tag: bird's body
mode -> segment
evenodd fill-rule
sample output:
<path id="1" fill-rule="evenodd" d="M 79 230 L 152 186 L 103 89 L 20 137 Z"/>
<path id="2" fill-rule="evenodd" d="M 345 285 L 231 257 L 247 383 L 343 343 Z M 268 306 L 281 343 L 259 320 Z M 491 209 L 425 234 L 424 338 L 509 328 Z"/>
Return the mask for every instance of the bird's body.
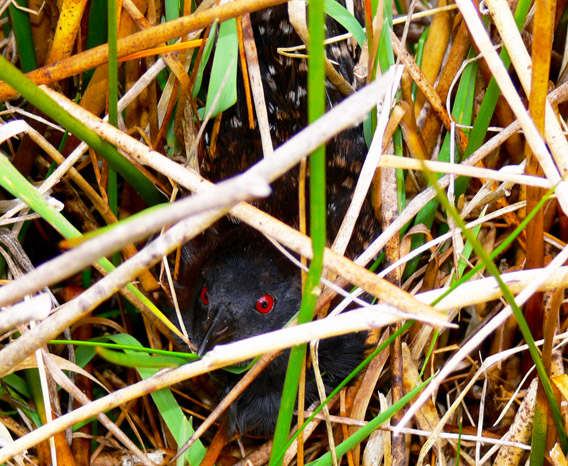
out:
<path id="1" fill-rule="evenodd" d="M 225 219 L 185 246 L 177 293 L 191 341 L 196 345 L 200 356 L 215 346 L 282 328 L 299 310 L 301 299 L 300 271 L 259 233 L 246 225 Z M 255 13 L 252 18 L 273 141 L 276 147 L 306 126 L 306 61 L 277 55 L 276 48 L 301 43 L 287 19 L 286 5 Z M 241 91 L 237 105 L 223 114 L 216 150 L 204 150 L 201 164 L 203 176 L 216 181 L 232 176 L 246 169 L 262 157 L 259 131 L 249 129 Z M 287 364 L 287 353 L 283 353 L 256 379 L 232 405 L 229 414 L 229 432 L 237 431 L 266 435 L 274 431 Z M 331 236 L 336 233 L 346 211 L 366 150 L 362 129 L 358 127 L 346 131 L 332 140 L 327 147 L 328 209 L 328 227 Z M 363 358 L 365 349 L 365 333 L 330 339 L 320 342 L 319 361 L 326 386 L 334 387 L 350 373 Z M 274 195 L 258 204 L 262 209 L 291 225 L 296 225 L 298 220 L 297 172 L 291 172 L 273 185 Z M 368 204 L 360 219 L 363 226 L 353 243 L 355 250 L 371 239 L 379 228 Z M 327 53 L 341 64 L 340 69 L 348 80 L 352 79 L 353 61 L 344 43 Z M 313 376 L 308 376 L 306 395 L 307 401 L 314 401 L 317 393 Z M 336 89 L 328 86 L 327 95 L 330 107 L 343 98 Z M 239 379 L 227 374 L 219 380 L 226 393 Z M 329 23 L 327 27 L 328 36 L 339 31 L 338 25 Z"/>
<path id="2" fill-rule="evenodd" d="M 277 49 L 302 43 L 288 20 L 287 6 L 284 4 L 255 13 L 251 17 L 263 86 L 272 142 L 275 149 L 307 126 L 307 64 L 305 58 L 295 58 L 279 54 Z M 201 174 L 212 181 L 219 181 L 241 173 L 263 158 L 259 128 L 249 129 L 245 99 L 245 92 L 239 75 L 237 104 L 224 112 L 215 145 L 209 145 L 209 133 L 205 135 L 206 145 L 201 155 Z M 345 215 L 367 151 L 361 125 L 346 130 L 326 144 L 327 209 L 329 238 L 334 238 Z M 290 171 L 273 183 L 273 195 L 256 203 L 263 210 L 290 225 L 298 226 L 298 169 Z M 378 226 L 368 200 L 358 220 L 359 227 L 354 233 L 349 250 L 351 255 L 359 254 L 378 231 Z M 343 41 L 327 47 L 327 56 L 339 64 L 338 69 L 349 84 L 354 81 L 353 71 L 355 63 L 347 43 Z M 326 98 L 329 108 L 338 103 L 345 97 L 329 82 L 326 86 Z M 330 19 L 326 24 L 327 36 L 332 37 L 345 32 L 336 22 Z"/>
<path id="3" fill-rule="evenodd" d="M 185 325 L 201 356 L 216 345 L 235 341 L 282 328 L 299 310 L 301 300 L 300 271 L 259 233 L 246 225 L 226 229 L 221 235 L 213 231 L 208 232 L 204 244 L 210 238 L 211 256 L 209 247 L 202 247 L 192 253 L 187 247 L 184 251 L 193 266 L 183 268 L 180 282 L 193 284 L 178 288 L 178 298 L 181 303 L 186 303 L 191 310 L 184 313 Z M 255 380 L 231 406 L 228 419 L 228 432 L 246 432 L 258 435 L 269 435 L 275 428 L 286 370 L 289 350 L 277 357 Z M 319 345 L 319 365 L 327 390 L 333 389 L 362 361 L 366 347 L 366 333 L 341 336 L 321 341 Z M 217 375 L 224 395 L 237 383 L 240 377 L 227 373 Z M 306 386 L 306 400 L 308 404 L 317 399 L 317 391 L 313 374 L 308 372 Z"/>

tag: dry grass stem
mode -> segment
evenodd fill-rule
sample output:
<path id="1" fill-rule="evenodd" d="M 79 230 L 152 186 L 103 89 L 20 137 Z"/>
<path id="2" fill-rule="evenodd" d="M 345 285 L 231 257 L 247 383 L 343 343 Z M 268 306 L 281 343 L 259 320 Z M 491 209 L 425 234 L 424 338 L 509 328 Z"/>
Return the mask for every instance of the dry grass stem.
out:
<path id="1" fill-rule="evenodd" d="M 21 299 L 27 294 L 33 293 L 44 287 L 58 282 L 80 271 L 98 259 L 121 249 L 131 243 L 139 240 L 159 231 L 164 227 L 208 210 L 227 209 L 244 200 L 268 195 L 270 191 L 269 186 L 253 174 L 244 174 L 239 177 L 220 184 L 215 191 L 207 191 L 161 207 L 146 215 L 117 226 L 106 233 L 98 235 L 30 272 L 25 280 L 16 280 L 0 289 L 0 303 L 7 304 Z"/>
<path id="2" fill-rule="evenodd" d="M 504 167 L 499 170 L 494 170 L 482 168 L 474 166 L 465 166 L 461 164 L 433 161 L 422 161 L 414 159 L 405 158 L 393 155 L 383 154 L 378 165 L 384 167 L 398 168 L 412 170 L 429 170 L 438 173 L 444 173 L 462 176 L 506 182 L 513 184 L 519 184 L 529 186 L 539 187 L 545 189 L 549 189 L 553 186 L 546 180 L 539 177 L 522 174 L 522 167 L 514 166 Z"/>
<path id="3" fill-rule="evenodd" d="M 217 346 L 200 360 L 169 371 L 163 371 L 150 378 L 124 388 L 64 415 L 22 437 L 0 450 L 0 461 L 4 462 L 34 445 L 75 424 L 146 394 L 205 373 L 252 358 L 260 354 L 283 349 L 310 341 L 373 328 L 380 328 L 398 321 L 398 318 L 374 311 L 356 310 L 346 314 L 261 335 L 226 345 Z M 34 332 L 40 325 L 27 332 L 26 336 L 31 334 L 34 340 L 39 338 L 46 326 L 42 326 L 40 332 Z M 92 288 L 105 285 L 104 280 L 111 281 L 112 273 L 99 282 L 81 296 L 89 293 Z M 0 359 L 4 360 L 5 348 L 0 354 Z M 69 325 L 74 321 L 70 319 L 65 323 Z M 48 319 L 41 324 L 49 323 Z M 22 341 L 22 337 L 15 342 Z"/>
<path id="4" fill-rule="evenodd" d="M 512 314 L 511 306 L 508 305 L 494 317 L 466 342 L 460 348 L 448 361 L 429 385 L 421 394 L 414 404 L 410 407 L 403 419 L 398 425 L 398 427 L 405 427 L 409 421 L 420 407 L 429 400 L 433 392 L 438 388 L 441 383 L 458 365 L 462 361 L 492 333 L 503 324 Z M 540 276 L 537 277 L 523 289 L 517 296 L 515 300 L 517 305 L 521 306 L 557 271 L 568 258 L 568 246 L 560 252 L 542 272 Z"/>
<path id="5" fill-rule="evenodd" d="M 334 108 L 323 117 L 278 148 L 270 159 L 263 160 L 248 171 L 271 181 L 293 166 L 311 151 L 334 134 L 349 126 L 353 120 L 365 114 L 367 110 L 383 98 L 393 78 L 393 73 L 389 73 L 353 95 Z M 45 89 L 64 108 L 90 124 L 91 128 L 105 139 L 119 147 L 133 158 L 160 171 L 181 185 L 196 192 L 209 186 L 199 175 L 188 170 L 181 170 L 178 164 L 125 135 L 115 128 L 102 122 L 52 91 Z M 443 315 L 419 302 L 398 288 L 385 281 L 377 280 L 376 276 L 365 269 L 356 267 L 347 259 L 330 251 L 326 251 L 324 258 L 325 267 L 376 296 L 381 296 L 387 303 L 404 310 L 438 319 L 444 319 Z M 311 245 L 308 238 L 289 227 L 247 204 L 240 204 L 231 209 L 232 214 L 303 256 L 311 258 Z M 220 211 L 216 219 L 224 215 Z"/>

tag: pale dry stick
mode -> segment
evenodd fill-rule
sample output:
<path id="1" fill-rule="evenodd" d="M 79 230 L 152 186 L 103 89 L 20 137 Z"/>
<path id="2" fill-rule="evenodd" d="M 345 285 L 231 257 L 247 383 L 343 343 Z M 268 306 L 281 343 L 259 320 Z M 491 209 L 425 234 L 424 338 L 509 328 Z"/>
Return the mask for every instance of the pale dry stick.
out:
<path id="1" fill-rule="evenodd" d="M 382 457 L 384 457 L 384 462 L 387 465 L 393 465 L 392 450 L 392 431 L 382 431 L 382 450 L 379 455 L 378 464 L 381 464 Z M 390 393 L 386 395 L 378 391 L 379 398 L 379 402 L 380 414 L 384 413 L 392 404 Z M 387 429 L 391 426 L 391 419 L 387 419 L 387 420 L 384 424 Z M 365 451 L 363 457 L 365 460 Z"/>
<path id="2" fill-rule="evenodd" d="M 527 141 L 538 160 L 540 165 L 551 184 L 556 185 L 558 200 L 564 211 L 568 213 L 568 182 L 563 181 L 546 145 L 523 103 L 512 82 L 507 70 L 498 55 L 471 1 L 467 0 L 457 0 L 456 2 L 467 24 L 471 34 L 487 63 L 503 94 L 522 127 Z M 552 150 L 559 142 L 556 134 L 549 134 L 547 141 Z M 556 160 L 561 168 L 564 175 L 567 171 L 559 160 L 568 150 L 567 144 L 566 149 L 562 149 L 564 154 L 556 153 Z M 546 118 L 546 125 L 553 124 L 551 118 Z M 560 130 L 559 134 L 564 140 L 563 146 L 567 143 Z M 517 43 L 516 49 L 508 49 L 516 51 L 520 48 Z M 557 118 L 552 115 L 554 120 L 558 126 Z M 514 54 L 512 52 L 511 57 L 514 63 Z M 513 29 L 518 30 L 513 22 Z M 551 103 L 547 102 L 547 108 Z"/>
<path id="3" fill-rule="evenodd" d="M 264 159 L 252 167 L 249 171 L 271 182 L 283 174 L 325 141 L 363 117 L 389 89 L 388 85 L 396 69 L 394 68 L 329 111 L 322 117 L 278 148 L 270 159 Z M 114 127 L 106 124 L 68 99 L 47 88 L 46 92 L 55 99 L 65 110 L 86 122 L 98 134 L 106 140 L 112 143 L 141 163 L 152 167 L 169 177 L 180 185 L 193 191 L 198 191 L 212 185 L 195 173 L 181 169 L 179 165 L 161 154 L 151 150 L 138 141 L 121 132 Z M 341 276 L 375 296 L 380 296 L 386 302 L 403 310 L 412 310 L 413 313 L 436 319 L 445 319 L 445 317 L 430 307 L 419 302 L 406 292 L 384 280 L 378 280 L 374 274 L 361 267 L 357 267 L 349 260 L 327 249 L 324 253 L 324 267 Z M 231 213 L 259 231 L 276 239 L 287 247 L 308 258 L 312 257 L 311 240 L 292 228 L 262 212 L 246 203 L 242 203 L 232 208 Z"/>
<path id="4" fill-rule="evenodd" d="M 482 436 L 484 422 L 485 408 L 485 401 L 487 394 L 488 377 L 485 377 L 483 383 L 482 391 L 480 396 L 479 409 L 479 413 L 477 425 L 477 435 Z M 477 442 L 475 449 L 475 464 L 478 465 L 480 464 L 481 444 Z"/>
<path id="5" fill-rule="evenodd" d="M 449 214 L 447 218 L 448 227 L 451 233 L 452 239 L 452 247 L 454 262 L 452 273 L 459 268 L 459 264 L 465 245 L 460 228 L 457 227 L 455 219 Z M 455 205 L 455 186 L 456 176 L 450 173 L 450 180 L 446 194 L 447 198 L 451 205 Z M 450 163 L 455 164 L 455 124 L 452 124 L 450 135 Z M 485 214 L 486 210 L 485 208 L 481 215 Z"/>
<path id="6" fill-rule="evenodd" d="M 271 156 L 273 152 L 272 138 L 270 132 L 270 127 L 264 94 L 262 79 L 259 66 L 258 57 L 250 16 L 248 13 L 242 17 L 242 25 L 244 46 L 253 99 L 255 108 L 264 156 Z"/>
<path id="7" fill-rule="evenodd" d="M 435 238 L 419 247 L 411 251 L 403 257 L 379 272 L 377 276 L 384 278 L 392 271 L 408 262 L 426 251 L 451 238 L 452 233 L 448 232 Z M 526 201 L 521 201 L 498 210 L 491 213 L 466 224 L 467 229 L 471 229 L 507 214 L 518 210 L 526 206 Z M 363 293 L 363 290 L 358 289 L 343 299 L 335 308 L 333 312 L 340 312 L 344 309 L 359 296 Z M 428 303 L 433 301 L 423 301 Z M 436 305 L 437 310 L 440 305 Z M 451 311 L 452 308 L 445 309 Z"/>
<path id="8" fill-rule="evenodd" d="M 530 451 L 531 445 L 523 443 L 494 438 L 468 434 L 464 434 L 441 432 L 438 438 L 454 441 L 462 440 L 462 442 L 478 442 L 484 444 L 496 445 L 519 448 L 525 450 Z M 369 421 L 358 420 L 352 418 L 330 415 L 330 420 L 335 423 L 358 427 L 363 427 L 367 425 Z M 403 428 L 400 433 L 425 437 L 432 437 L 433 432 L 414 428 Z M 376 430 L 382 430 L 393 431 L 395 426 L 382 425 Z M 320 412 L 314 416 L 314 419 L 324 420 L 322 414 Z M 305 416 L 308 417 L 312 415 L 313 411 L 305 410 Z"/>
<path id="9" fill-rule="evenodd" d="M 383 154 L 379 163 L 379 167 L 386 167 L 413 170 L 429 170 L 436 173 L 443 173 L 470 177 L 537 187 L 549 190 L 552 186 L 548 180 L 540 177 L 529 175 L 525 175 L 521 172 L 515 173 L 517 166 L 506 166 L 499 170 L 495 170 L 468 165 L 466 166 L 459 163 L 452 163 L 436 161 L 424 161 L 393 155 Z"/>
<path id="10" fill-rule="evenodd" d="M 367 265 L 381 251 L 393 235 L 398 234 L 401 228 L 407 223 L 431 200 L 436 196 L 436 190 L 432 187 L 428 187 L 414 198 L 399 215 L 392 224 L 387 227 L 381 234 L 354 262 L 359 265 Z M 477 150 L 460 165 L 464 166 L 471 166 L 476 164 L 497 148 L 513 134 L 521 129 L 520 121 L 516 120 L 493 137 Z M 548 98 L 550 102 L 557 103 L 565 101 L 568 95 L 568 81 L 550 93 Z M 442 189 L 446 188 L 449 182 L 449 176 L 447 174 L 438 180 L 438 187 Z"/>
<path id="11" fill-rule="evenodd" d="M 225 345 L 218 345 L 200 360 L 169 371 L 162 371 L 154 376 L 124 388 L 92 402 L 56 419 L 52 423 L 43 426 L 18 439 L 0 450 L 0 462 L 4 462 L 16 455 L 70 426 L 103 412 L 107 411 L 136 398 L 202 374 L 255 357 L 266 352 L 280 350 L 314 340 L 386 326 L 399 320 L 387 317 L 380 312 L 357 310 L 339 316 L 283 329 Z M 122 281 L 125 277 L 117 278 L 124 266 L 137 261 L 133 258 L 126 262 L 64 307 L 59 313 L 74 313 L 75 317 L 79 317 L 92 306 L 105 299 L 99 292 L 109 288 L 115 288 L 114 282 L 118 279 Z M 25 335 L 41 338 L 48 318 Z"/>
<path id="12" fill-rule="evenodd" d="M 142 92 L 147 88 L 156 77 L 166 66 L 166 62 L 163 58 L 159 58 L 128 90 L 118 102 L 118 111 L 121 112 Z M 108 121 L 108 115 L 104 117 L 104 121 Z"/>
<path id="13" fill-rule="evenodd" d="M 549 453 L 552 461 L 553 466 L 568 466 L 568 462 L 562 450 L 562 449 L 558 443 L 556 443 Z"/>
<path id="14" fill-rule="evenodd" d="M 524 443 L 529 442 L 531 438 L 534 415 L 537 396 L 537 388 L 539 384 L 537 379 L 533 379 L 525 397 L 515 416 L 514 420 L 507 433 L 507 438 L 511 440 Z M 499 452 L 493 463 L 494 466 L 504 466 L 520 464 L 524 451 L 513 447 L 502 447 Z M 477 464 L 482 464 L 481 461 Z"/>
<path id="15" fill-rule="evenodd" d="M 114 226 L 109 232 L 101 234 L 80 244 L 75 248 L 41 265 L 28 273 L 24 279 L 13 281 L 0 288 L 0 305 L 4 305 L 36 291 L 39 284 L 44 283 L 48 286 L 56 283 L 80 271 L 98 259 L 121 249 L 127 245 L 144 238 L 166 226 L 180 221 L 187 217 L 203 212 L 209 209 L 218 209 L 227 208 L 245 199 L 267 196 L 270 192 L 270 188 L 266 182 L 256 176 L 246 173 L 240 177 L 231 179 L 219 184 L 215 190 L 209 190 L 194 196 L 187 197 L 179 201 L 152 209 L 147 213 L 138 217 Z"/>
<path id="16" fill-rule="evenodd" d="M 49 387 L 47 378 L 46 369 L 41 348 L 38 348 L 35 352 L 35 356 L 40 383 L 41 391 L 42 392 L 41 396 L 44 406 L 45 421 L 47 425 L 53 421 L 53 415 L 51 398 L 50 397 L 54 390 L 50 390 Z M 49 438 L 49 444 L 52 463 L 53 466 L 58 466 L 58 460 L 57 451 L 55 443 L 55 439 L 53 436 Z M 29 323 L 29 328 L 33 328 L 35 326 L 35 322 L 33 321 Z"/>
<path id="17" fill-rule="evenodd" d="M 41 215 L 34 213 L 30 214 L 21 214 L 17 216 L 13 216 L 9 218 L 3 219 L 0 218 L 0 226 L 4 226 L 8 225 L 19 224 L 19 223 L 42 218 Z M 11 230 L 16 233 L 20 231 L 18 226 Z M 62 211 L 64 206 L 61 202 L 61 208 L 56 208 L 57 211 Z M 50 199 L 55 199 L 53 198 L 48 198 L 48 203 Z M 29 209 L 25 211 L 29 213 Z M 17 232 L 16 230 L 17 227 Z"/>
<path id="18" fill-rule="evenodd" d="M 47 367 L 48 367 L 52 376 L 56 382 L 76 400 L 83 405 L 88 405 L 91 401 L 69 378 L 51 358 L 49 354 L 44 358 Z M 147 457 L 118 426 L 108 418 L 107 414 L 101 413 L 96 417 L 128 450 L 144 464 L 151 466 L 155 465 Z"/>
<path id="19" fill-rule="evenodd" d="M 344 254 L 351 237 L 362 206 L 366 198 L 374 176 L 377 166 L 380 161 L 383 148 L 383 138 L 395 94 L 399 86 L 402 73 L 402 66 L 394 78 L 391 88 L 391 92 L 386 94 L 377 118 L 377 125 L 366 157 L 360 172 L 350 204 L 331 247 L 331 249 L 339 254 Z"/>
<path id="20" fill-rule="evenodd" d="M 494 277 L 486 277 L 464 283 L 436 304 L 436 308 L 442 310 L 450 310 L 456 308 L 462 308 L 466 306 L 488 302 L 502 297 L 502 293 Z M 520 293 L 526 288 L 540 278 L 547 272 L 547 268 L 541 268 L 512 272 L 500 275 L 503 281 L 514 295 Z M 537 290 L 542 291 L 551 290 L 558 287 L 568 287 L 568 266 L 557 268 Z M 448 291 L 447 288 L 440 288 L 416 294 L 416 298 L 422 301 L 430 303 Z"/>
<path id="21" fill-rule="evenodd" d="M 52 121 L 46 119 L 38 115 L 24 110 L 20 108 L 11 106 L 8 102 L 4 102 L 8 109 L 0 112 L 0 116 L 7 114 L 17 113 L 27 117 L 32 120 L 36 120 L 44 125 L 53 129 L 61 133 L 65 133 L 65 129 L 60 126 Z M 4 123 L 9 123 L 8 121 Z"/>
<path id="22" fill-rule="evenodd" d="M 163 124 L 163 120 L 167 110 L 169 103 L 171 99 L 175 84 L 178 82 L 176 77 L 174 73 L 171 73 L 162 92 L 156 108 L 158 126 L 161 127 Z"/>
<path id="23" fill-rule="evenodd" d="M 532 78 L 531 74 L 532 62 L 516 24 L 509 5 L 506 1 L 496 0 L 489 0 L 484 3 L 489 9 L 493 20 L 508 51 L 512 62 L 526 94 L 530 95 Z M 568 151 L 568 142 L 563 134 L 561 126 L 550 102 L 546 101 L 544 130 L 546 142 L 559 169 L 561 178 L 568 174 L 568 161 L 566 155 Z M 543 168 L 550 165 L 551 160 L 543 160 L 539 158 L 539 162 Z M 551 158 L 548 151 L 541 152 L 540 156 Z M 499 85 L 505 95 L 504 83 L 498 80 Z M 515 90 L 515 100 L 521 101 Z M 505 86 L 512 86 L 509 80 Z M 456 2 L 459 8 L 461 2 Z M 509 96 L 507 99 L 511 105 Z M 478 38 L 474 35 L 476 42 Z"/>
<path id="24" fill-rule="evenodd" d="M 407 425 L 413 417 L 418 409 L 428 400 L 439 387 L 444 380 L 468 355 L 472 351 L 482 343 L 491 333 L 504 324 L 507 319 L 512 315 L 512 307 L 508 305 L 481 328 L 479 332 L 476 334 L 461 347 L 442 368 L 407 411 L 397 427 L 403 427 Z M 542 269 L 540 276 L 536 277 L 534 281 L 521 291 L 515 299 L 516 305 L 521 306 L 550 278 L 554 272 L 560 269 L 562 265 L 568 258 L 568 245 L 554 258 L 546 268 Z"/>
<path id="25" fill-rule="evenodd" d="M 0 200 L 0 212 L 6 212 L 10 209 L 17 205 L 21 201 L 18 199 L 14 199 L 10 200 Z M 64 204 L 60 202 L 54 198 L 50 197 L 46 197 L 46 201 L 52 208 L 56 209 L 63 210 Z"/>
<path id="26" fill-rule="evenodd" d="M 439 435 L 443 428 L 455 411 L 456 407 L 463 402 L 464 398 L 482 375 L 487 373 L 488 370 L 495 365 L 500 363 L 513 355 L 527 350 L 529 345 L 525 344 L 514 348 L 508 349 L 493 355 L 486 359 L 470 380 L 467 385 L 460 393 L 434 430 L 432 435 Z M 421 457 L 423 459 L 434 443 L 428 440 L 423 447 L 416 466 L 421 466 Z M 564 343 L 568 343 L 566 340 L 568 333 L 564 333 L 554 337 L 554 340 L 560 340 L 564 339 Z M 539 340 L 534 342 L 536 346 L 542 346 L 545 340 Z M 488 457 L 483 457 L 482 462 L 486 461 Z M 397 430 L 401 426 L 396 426 Z"/>
<path id="27" fill-rule="evenodd" d="M 46 292 L 32 297 L 13 306 L 7 307 L 0 310 L 0 333 L 3 334 L 15 328 L 20 325 L 27 324 L 33 320 L 41 320 L 47 317 L 51 312 L 53 307 L 51 298 Z"/>
<path id="28" fill-rule="evenodd" d="M 21 133 L 26 131 L 29 126 L 24 120 L 13 120 L 13 121 L 0 125 L 0 142 L 3 142 L 11 138 L 16 136 Z"/>
<path id="29" fill-rule="evenodd" d="M 448 6 L 438 7 L 434 8 L 425 10 L 417 13 L 412 13 L 411 18 L 410 16 L 410 21 L 427 17 L 432 16 L 439 12 L 448 11 L 456 9 L 458 7 L 455 5 L 446 5 Z M 408 20 L 408 15 L 402 15 L 399 17 L 393 18 L 393 25 L 396 25 L 404 23 Z"/>

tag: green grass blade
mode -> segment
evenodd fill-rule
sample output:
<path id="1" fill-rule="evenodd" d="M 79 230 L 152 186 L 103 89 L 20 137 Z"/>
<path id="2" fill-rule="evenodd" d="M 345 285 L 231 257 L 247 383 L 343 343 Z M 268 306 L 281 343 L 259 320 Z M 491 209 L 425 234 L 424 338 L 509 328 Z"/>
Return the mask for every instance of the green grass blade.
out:
<path id="1" fill-rule="evenodd" d="M 176 441 L 178 446 L 183 445 L 191 436 L 194 432 L 190 421 L 184 413 L 169 388 L 165 388 L 151 393 L 152 398 L 158 409 L 163 419 Z M 198 440 L 182 455 L 182 459 L 192 465 L 196 465 L 200 464 L 206 452 L 205 446 Z M 130 335 L 123 334 L 107 336 L 109 339 L 117 343 L 133 346 L 142 346 L 135 338 Z M 138 368 L 138 372 L 143 379 L 147 379 L 158 372 L 156 369 L 142 368 Z"/>
<path id="2" fill-rule="evenodd" d="M 218 22 L 214 22 L 211 27 L 203 52 L 198 68 L 194 85 L 193 86 L 192 94 L 195 99 L 198 95 L 201 89 L 201 85 L 203 78 L 204 73 L 210 57 L 215 41 L 216 34 L 218 25 Z"/>
<path id="3" fill-rule="evenodd" d="M 537 394 L 533 423 L 533 429 L 531 441 L 530 462 L 530 466 L 543 466 L 546 453 L 546 442 L 548 418 L 548 410 L 546 404 L 539 403 L 539 397 Z M 541 385 L 538 389 L 539 390 L 543 389 Z"/>
<path id="4" fill-rule="evenodd" d="M 335 0 L 324 0 L 324 12 L 342 25 L 345 29 L 353 35 L 360 47 L 362 48 L 366 39 L 366 35 L 362 27 L 355 17 L 342 5 Z"/>
<path id="5" fill-rule="evenodd" d="M 130 345 L 110 343 L 105 343 L 108 339 L 107 335 L 100 337 L 95 337 L 88 341 L 76 340 L 51 340 L 48 344 L 73 345 L 81 347 L 95 348 L 100 347 L 114 350 L 131 351 L 142 353 L 149 355 L 156 355 L 180 358 L 184 359 L 184 363 L 194 361 L 198 359 L 197 355 L 191 353 L 157 349 L 144 347 L 136 345 Z"/>
<path id="6" fill-rule="evenodd" d="M 100 357 L 115 365 L 134 368 L 151 368 L 158 369 L 179 367 L 187 362 L 185 359 L 168 356 L 151 356 L 147 354 L 134 353 L 130 354 L 126 354 L 123 352 L 110 350 L 99 345 L 96 350 Z"/>
<path id="7" fill-rule="evenodd" d="M 108 40 L 108 26 L 106 22 L 101 22 L 99 18 L 107 17 L 108 13 L 108 0 L 91 0 L 89 3 L 89 11 L 85 44 L 85 50 L 87 50 L 103 44 Z M 94 72 L 94 68 L 83 73 L 83 79 L 81 88 L 83 93 L 86 88 Z"/>
<path id="8" fill-rule="evenodd" d="M 278 461 L 282 459 L 285 453 L 299 435 L 323 408 L 334 397 L 347 385 L 380 353 L 386 348 L 399 336 L 404 334 L 414 323 L 414 321 L 408 321 L 388 338 L 385 342 L 380 345 L 360 364 L 353 370 L 351 374 L 342 381 L 313 412 L 298 430 L 289 440 L 285 447 L 276 459 Z"/>
<path id="9" fill-rule="evenodd" d="M 211 116 L 214 116 L 235 104 L 237 97 L 236 83 L 237 75 L 238 49 L 238 44 L 236 20 L 232 19 L 224 22 L 220 25 L 218 38 L 215 50 L 207 96 L 206 108 L 199 115 L 201 119 L 212 110 Z"/>
<path id="10" fill-rule="evenodd" d="M 165 21 L 168 22 L 179 18 L 180 14 L 180 0 L 165 0 L 164 4 L 165 10 Z M 177 40 L 173 39 L 169 41 L 168 40 L 168 44 L 173 44 Z"/>
<path id="11" fill-rule="evenodd" d="M 321 146 L 310 157 L 310 227 L 312 239 L 313 256 L 307 276 L 298 319 L 299 324 L 312 320 L 318 293 L 313 292 L 319 286 L 321 274 L 323 269 L 323 253 L 327 239 L 326 234 L 326 223 L 325 146 Z M 325 66 L 324 43 L 325 35 L 324 30 L 325 20 L 323 0 L 311 0 L 308 5 L 308 23 L 310 32 L 308 42 L 308 118 L 309 124 L 319 118 L 325 111 Z M 301 345 L 291 349 L 287 373 L 285 379 L 281 403 L 269 465 L 278 466 L 282 465 L 282 459 L 277 460 L 288 439 L 302 363 L 305 357 L 306 345 Z"/>
<path id="12" fill-rule="evenodd" d="M 9 4 L 9 14 L 15 38 L 21 70 L 25 73 L 32 71 L 38 68 L 37 60 L 33 38 L 30 20 L 28 12 L 21 9 L 15 5 L 26 8 L 29 6 L 27 0 L 15 0 Z"/>
<path id="13" fill-rule="evenodd" d="M 108 0 L 108 11 L 107 15 L 108 21 L 108 48 L 109 52 L 108 61 L 108 108 L 109 124 L 118 127 L 118 70 L 117 31 L 118 27 L 117 22 L 117 0 Z M 114 214 L 118 215 L 117 172 L 113 169 L 109 167 L 107 181 L 107 190 L 109 207 Z M 120 255 L 115 255 L 112 259 L 120 259 Z M 112 260 L 115 264 L 119 262 Z"/>

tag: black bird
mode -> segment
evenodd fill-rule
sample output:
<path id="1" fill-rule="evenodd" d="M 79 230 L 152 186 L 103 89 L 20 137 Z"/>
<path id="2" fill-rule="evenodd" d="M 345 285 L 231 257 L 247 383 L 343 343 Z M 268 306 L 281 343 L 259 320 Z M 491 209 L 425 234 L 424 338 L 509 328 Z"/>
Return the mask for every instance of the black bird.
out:
<path id="1" fill-rule="evenodd" d="M 191 340 L 201 356 L 215 346 L 282 328 L 299 310 L 301 298 L 300 271 L 262 235 L 250 227 L 226 218 L 185 246 L 178 281 L 177 296 Z M 276 48 L 301 43 L 287 19 L 286 5 L 282 5 L 251 15 L 274 146 L 278 146 L 307 125 L 306 96 L 306 66 L 304 61 L 278 55 Z M 249 130 L 244 103 L 244 92 L 240 86 L 238 103 L 223 114 L 216 152 L 207 148 L 202 154 L 201 168 L 203 176 L 216 181 L 232 176 L 246 169 L 262 157 L 259 130 Z M 286 352 L 274 360 L 268 367 L 243 393 L 230 408 L 228 429 L 229 435 L 236 431 L 265 435 L 272 433 L 275 427 L 288 357 Z M 366 151 L 362 127 L 346 130 L 327 145 L 328 211 L 328 229 L 333 239 L 346 212 Z M 362 361 L 366 347 L 366 333 L 332 338 L 319 343 L 319 362 L 326 388 L 334 388 Z M 261 209 L 292 225 L 297 225 L 298 217 L 297 171 L 293 171 L 273 184 L 274 195 L 258 204 Z M 359 220 L 359 228 L 350 250 L 360 250 L 379 230 L 368 201 Z M 328 48 L 328 55 L 340 64 L 339 69 L 348 81 L 352 83 L 354 62 L 345 43 Z M 306 398 L 309 403 L 318 397 L 313 376 L 307 376 Z M 326 89 L 329 106 L 339 102 L 343 97 L 331 84 Z M 228 392 L 239 379 L 227 374 L 220 378 L 223 393 Z M 337 24 L 328 20 L 327 29 L 328 36 L 343 32 Z M 206 143 L 211 142 L 207 133 Z"/>
<path id="2" fill-rule="evenodd" d="M 191 261 L 192 267 L 184 267 L 180 277 L 180 283 L 191 283 L 191 286 L 179 286 L 177 292 L 179 302 L 183 304 L 185 325 L 201 356 L 218 344 L 235 341 L 282 328 L 299 310 L 301 298 L 300 271 L 257 231 L 243 224 L 222 234 L 210 231 L 206 237 L 215 243 L 209 256 L 210 247 L 193 252 L 194 243 L 184 249 L 185 259 Z M 235 431 L 269 436 L 274 430 L 278 414 L 289 351 L 285 351 L 267 367 L 229 408 L 228 431 L 230 437 Z M 358 333 L 322 340 L 319 345 L 319 365 L 327 391 L 331 391 L 362 361 L 367 346 L 365 333 Z M 222 372 L 218 377 L 224 396 L 238 381 L 240 377 Z M 319 398 L 313 374 L 308 373 L 306 387 L 306 400 L 308 404 Z"/>

